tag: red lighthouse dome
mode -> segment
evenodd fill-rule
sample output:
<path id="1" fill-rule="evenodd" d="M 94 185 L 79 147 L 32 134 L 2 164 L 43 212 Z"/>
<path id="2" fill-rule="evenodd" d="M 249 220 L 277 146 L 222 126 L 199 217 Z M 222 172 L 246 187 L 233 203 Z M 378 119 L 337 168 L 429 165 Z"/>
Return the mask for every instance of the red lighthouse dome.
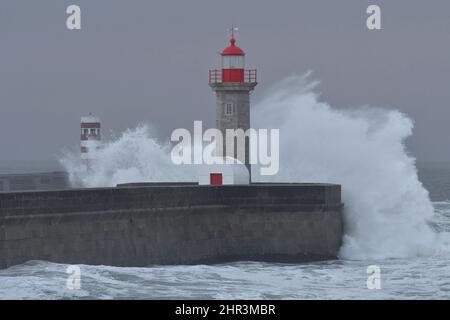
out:
<path id="1" fill-rule="evenodd" d="M 245 52 L 239 47 L 235 45 L 236 41 L 234 37 L 233 36 L 230 40 L 230 46 L 226 47 L 222 52 L 221 55 L 224 56 L 244 56 L 245 54 Z"/>

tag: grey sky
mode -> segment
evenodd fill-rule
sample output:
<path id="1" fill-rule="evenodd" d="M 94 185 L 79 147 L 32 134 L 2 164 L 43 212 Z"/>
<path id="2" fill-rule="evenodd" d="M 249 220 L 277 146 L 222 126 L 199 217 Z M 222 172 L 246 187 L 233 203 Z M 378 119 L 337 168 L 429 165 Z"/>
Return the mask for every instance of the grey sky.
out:
<path id="1" fill-rule="evenodd" d="M 0 160 L 49 159 L 55 157 L 64 146 L 78 145 L 79 117 L 91 111 L 101 117 L 105 132 L 113 130 L 117 133 L 143 122 L 154 124 L 161 138 L 180 126 L 191 128 L 194 120 L 202 119 L 212 126 L 215 113 L 214 97 L 207 83 L 207 70 L 218 63 L 218 53 L 226 44 L 226 29 L 233 23 L 239 26 L 238 42 L 247 52 L 249 65 L 258 68 L 259 85 L 253 96 L 254 101 L 278 80 L 294 73 L 301 74 L 308 70 L 314 70 L 313 78 L 321 81 L 320 91 L 322 99 L 339 108 L 369 105 L 400 109 L 414 119 L 416 125 L 413 138 L 409 142 L 411 152 L 421 160 L 450 160 L 450 36 L 450 1 L 396 0 L 383 1 L 343 0 L 274 1 L 258 0 L 249 1 L 235 0 L 220 1 L 206 0 L 162 1 L 74 0 L 70 1 L 52 0 L 27 1 L 19 0 L 0 0 Z M 369 4 L 379 4 L 382 9 L 382 31 L 372 32 L 365 28 L 366 9 Z M 79 4 L 82 10 L 82 31 L 67 31 L 65 24 L 66 18 L 65 9 L 70 4 Z"/>

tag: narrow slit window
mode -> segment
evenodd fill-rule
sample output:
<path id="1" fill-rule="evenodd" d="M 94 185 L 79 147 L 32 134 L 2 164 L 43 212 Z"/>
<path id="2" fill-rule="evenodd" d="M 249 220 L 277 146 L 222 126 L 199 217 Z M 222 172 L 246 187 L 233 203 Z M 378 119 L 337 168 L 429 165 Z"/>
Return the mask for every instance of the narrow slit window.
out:
<path id="1" fill-rule="evenodd" d="M 226 103 L 225 106 L 225 114 L 227 115 L 231 115 L 233 114 L 235 110 L 234 105 L 233 103 Z"/>

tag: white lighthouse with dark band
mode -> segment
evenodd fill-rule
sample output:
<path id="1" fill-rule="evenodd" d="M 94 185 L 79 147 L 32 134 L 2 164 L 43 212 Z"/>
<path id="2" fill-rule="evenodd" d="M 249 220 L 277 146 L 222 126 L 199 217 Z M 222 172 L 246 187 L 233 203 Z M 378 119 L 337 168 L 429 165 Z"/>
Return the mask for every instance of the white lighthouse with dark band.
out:
<path id="1" fill-rule="evenodd" d="M 101 143 L 101 123 L 99 118 L 90 114 L 89 116 L 85 116 L 81 117 L 81 121 L 80 125 L 81 129 L 81 136 L 80 140 L 81 148 L 81 158 L 89 167 L 89 165 L 93 159 L 93 153 L 100 147 Z"/>

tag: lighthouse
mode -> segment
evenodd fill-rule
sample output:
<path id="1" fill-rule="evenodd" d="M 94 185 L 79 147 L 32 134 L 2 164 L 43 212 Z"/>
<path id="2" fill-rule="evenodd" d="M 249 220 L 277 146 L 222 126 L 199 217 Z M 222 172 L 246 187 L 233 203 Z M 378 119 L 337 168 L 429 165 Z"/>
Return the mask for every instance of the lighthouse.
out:
<path id="1" fill-rule="evenodd" d="M 221 70 L 209 70 L 209 84 L 216 96 L 216 128 L 222 132 L 223 137 L 227 137 L 226 133 L 227 129 L 242 129 L 245 133 L 250 127 L 250 94 L 257 84 L 257 72 L 253 69 L 246 69 L 245 62 L 245 53 L 241 48 L 237 46 L 233 27 L 228 46 L 220 53 L 221 59 Z M 249 150 L 249 137 L 245 137 L 245 163 L 250 175 L 251 173 Z M 226 148 L 228 141 L 224 141 L 223 146 L 224 147 L 222 155 L 238 159 L 236 144 L 234 144 L 235 148 L 227 153 Z"/>
<path id="2" fill-rule="evenodd" d="M 101 123 L 99 118 L 90 114 L 86 116 L 81 117 L 80 125 L 81 129 L 80 146 L 81 144 L 81 158 L 85 163 L 88 169 L 93 159 L 93 153 L 100 147 L 101 141 Z"/>

